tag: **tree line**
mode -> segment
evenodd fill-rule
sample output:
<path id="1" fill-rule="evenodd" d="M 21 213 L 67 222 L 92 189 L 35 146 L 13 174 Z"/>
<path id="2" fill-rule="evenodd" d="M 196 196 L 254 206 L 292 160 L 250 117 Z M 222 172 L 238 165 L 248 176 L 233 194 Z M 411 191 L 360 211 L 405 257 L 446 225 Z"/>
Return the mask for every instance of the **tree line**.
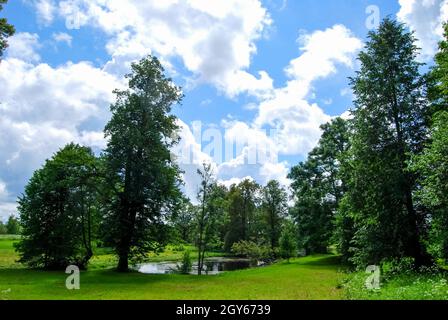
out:
<path id="1" fill-rule="evenodd" d="M 127 90 L 115 90 L 116 100 L 111 106 L 112 118 L 103 130 L 108 141 L 106 148 L 97 156 L 88 148 L 71 143 L 61 149 L 33 175 L 19 200 L 19 208 L 22 238 L 17 246 L 21 261 L 31 266 L 52 269 L 64 268 L 71 263 L 85 268 L 98 245 L 113 247 L 118 259 L 117 270 L 126 271 L 150 252 L 159 252 L 169 242 L 195 243 L 198 251 L 198 273 L 202 270 L 207 251 L 218 250 L 255 259 L 291 258 L 300 250 L 307 254 L 326 252 L 334 246 L 345 262 L 361 267 L 391 259 L 411 257 L 417 266 L 448 258 L 448 186 L 448 113 L 447 108 L 448 26 L 435 59 L 436 64 L 428 73 L 422 74 L 415 37 L 404 25 L 387 17 L 376 31 L 370 32 L 364 50 L 359 54 L 360 70 L 349 80 L 355 98 L 349 119 L 336 118 L 321 127 L 322 135 L 318 144 L 303 162 L 292 168 L 288 176 L 291 181 L 290 193 L 277 181 L 273 180 L 262 186 L 249 178 L 227 188 L 217 182 L 211 165 L 205 163 L 198 172 L 201 182 L 194 202 L 181 193 L 181 171 L 170 155 L 170 150 L 178 141 L 176 119 L 171 110 L 184 99 L 181 89 L 165 76 L 163 68 L 157 58 L 150 56 L 132 64 Z"/>
<path id="2" fill-rule="evenodd" d="M 118 258 L 117 270 L 126 272 L 130 265 L 143 260 L 149 252 L 159 252 L 168 242 L 180 242 L 196 244 L 198 251 L 198 269 L 200 273 L 208 250 L 221 250 L 243 255 L 256 254 L 256 258 L 278 257 L 280 253 L 279 246 L 282 227 L 287 217 L 287 191 L 276 181 L 271 181 L 264 188 L 249 179 L 228 188 L 217 183 L 210 164 L 206 164 L 198 171 L 201 181 L 197 196 L 195 205 L 181 193 L 181 171 L 170 155 L 170 148 L 178 142 L 176 119 L 171 113 L 172 106 L 180 103 L 183 96 L 180 89 L 170 79 L 165 77 L 163 68 L 157 58 L 150 56 L 132 65 L 132 72 L 127 76 L 129 87 L 125 90 L 115 90 L 116 101 L 111 107 L 112 117 L 104 130 L 108 143 L 106 149 L 97 157 L 90 148 L 71 143 L 60 150 L 39 169 L 33 175 L 19 200 L 20 221 L 22 226 L 22 237 L 17 246 L 21 261 L 33 267 L 42 267 L 48 269 L 59 269 L 71 264 L 86 268 L 97 244 L 113 247 Z M 284 243 L 294 249 L 293 237 L 286 237 Z M 288 249 L 285 254 L 292 255 L 294 250 Z"/>
<path id="3" fill-rule="evenodd" d="M 19 220 L 15 217 L 11 215 L 8 219 L 6 223 L 2 223 L 4 222 L 0 221 L 0 235 L 6 235 L 4 234 L 11 235 L 17 235 L 20 233 L 20 229 Z"/>
<path id="4" fill-rule="evenodd" d="M 416 266 L 428 265 L 440 259 L 448 260 L 448 178 L 448 109 L 448 26 L 445 24 L 445 35 L 435 59 L 435 66 L 426 74 L 421 72 L 422 64 L 417 61 L 419 51 L 414 35 L 406 30 L 406 26 L 388 18 L 383 21 L 378 30 L 370 32 L 364 50 L 359 54 L 360 70 L 349 80 L 354 96 L 354 103 L 349 121 L 338 118 L 322 127 L 323 133 L 318 145 L 309 155 L 307 160 L 292 169 L 290 175 L 295 202 L 292 212 L 297 218 L 301 245 L 311 252 L 325 252 L 330 245 L 335 245 L 345 261 L 360 267 L 406 257 L 411 258 Z"/>

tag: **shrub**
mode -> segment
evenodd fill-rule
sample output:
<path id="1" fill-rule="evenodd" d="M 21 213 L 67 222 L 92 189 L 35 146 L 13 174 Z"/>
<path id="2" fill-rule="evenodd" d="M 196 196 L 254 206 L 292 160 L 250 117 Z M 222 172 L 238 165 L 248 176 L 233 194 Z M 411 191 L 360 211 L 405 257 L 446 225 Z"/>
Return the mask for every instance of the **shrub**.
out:
<path id="1" fill-rule="evenodd" d="M 248 258 L 253 261 L 263 260 L 269 258 L 271 254 L 269 247 L 256 244 L 255 242 L 249 241 L 239 241 L 241 242 L 233 243 L 231 251 L 236 255 L 242 257 Z"/>
<path id="2" fill-rule="evenodd" d="M 188 274 L 191 272 L 192 268 L 192 261 L 190 253 L 188 250 L 184 252 L 181 264 L 178 267 L 178 271 L 182 274 Z"/>

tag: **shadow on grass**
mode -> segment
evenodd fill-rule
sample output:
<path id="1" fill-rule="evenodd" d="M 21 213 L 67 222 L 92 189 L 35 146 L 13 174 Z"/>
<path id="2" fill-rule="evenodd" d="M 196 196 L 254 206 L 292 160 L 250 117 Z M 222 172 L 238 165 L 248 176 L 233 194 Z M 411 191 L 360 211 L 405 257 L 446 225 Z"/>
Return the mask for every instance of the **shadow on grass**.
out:
<path id="1" fill-rule="evenodd" d="M 340 266 L 341 264 L 341 258 L 340 256 L 332 255 L 312 255 L 314 256 L 309 256 L 303 259 L 298 261 L 299 266 L 300 265 L 315 266 Z"/>

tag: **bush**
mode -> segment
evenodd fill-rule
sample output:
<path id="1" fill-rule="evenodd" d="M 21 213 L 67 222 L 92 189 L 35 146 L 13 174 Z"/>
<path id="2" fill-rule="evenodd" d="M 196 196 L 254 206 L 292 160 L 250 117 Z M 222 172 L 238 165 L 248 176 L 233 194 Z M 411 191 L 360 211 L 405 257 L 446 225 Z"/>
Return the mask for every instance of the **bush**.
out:
<path id="1" fill-rule="evenodd" d="M 184 252 L 181 264 L 178 267 L 178 271 L 182 274 L 188 274 L 191 272 L 192 268 L 192 261 L 191 256 L 189 251 L 188 250 Z"/>
<path id="2" fill-rule="evenodd" d="M 271 253 L 270 248 L 266 246 L 259 245 L 254 242 L 250 241 L 240 241 L 232 245 L 231 251 L 236 255 L 242 257 L 248 258 L 253 261 L 257 261 L 267 259 L 270 257 Z"/>
<path id="3" fill-rule="evenodd" d="M 295 230 L 293 225 L 291 224 L 287 224 L 282 231 L 280 239 L 280 250 L 282 258 L 287 259 L 289 263 L 289 259 L 296 256 L 297 254 L 297 241 L 295 237 Z"/>

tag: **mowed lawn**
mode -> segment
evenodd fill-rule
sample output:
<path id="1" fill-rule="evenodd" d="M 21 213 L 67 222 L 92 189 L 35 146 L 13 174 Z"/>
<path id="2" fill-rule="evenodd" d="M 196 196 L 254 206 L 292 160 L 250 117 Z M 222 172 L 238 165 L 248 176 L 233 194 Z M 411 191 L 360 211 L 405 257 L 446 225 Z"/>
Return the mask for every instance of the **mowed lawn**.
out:
<path id="1" fill-rule="evenodd" d="M 338 285 L 344 275 L 340 273 L 337 256 L 325 255 L 294 259 L 290 263 L 282 262 L 270 266 L 224 273 L 216 276 L 168 275 L 147 275 L 134 272 L 126 274 L 121 274 L 108 267 L 112 258 L 106 255 L 98 257 L 94 261 L 91 270 L 81 273 L 81 290 L 67 290 L 65 286 L 65 280 L 67 276 L 64 272 L 50 272 L 35 270 L 30 270 L 14 262 L 17 258 L 11 239 L 0 239 L 0 299 L 194 299 L 203 300 L 210 299 L 262 299 L 273 300 L 278 299 L 299 300 L 322 299 L 343 299 L 343 293 Z"/>

